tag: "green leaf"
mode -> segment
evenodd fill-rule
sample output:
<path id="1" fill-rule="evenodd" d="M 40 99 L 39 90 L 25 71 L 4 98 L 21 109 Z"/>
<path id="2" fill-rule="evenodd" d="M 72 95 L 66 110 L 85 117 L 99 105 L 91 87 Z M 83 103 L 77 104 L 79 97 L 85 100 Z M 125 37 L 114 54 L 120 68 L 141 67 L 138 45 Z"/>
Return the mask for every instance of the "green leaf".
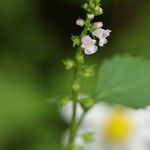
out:
<path id="1" fill-rule="evenodd" d="M 134 58 L 136 57 L 126 56 L 128 55 L 124 56 L 116 56 L 109 60 L 104 61 L 100 70 L 96 89 L 96 98 L 100 101 L 104 101 L 117 104 L 125 105 L 127 106 L 136 108 L 141 107 L 145 107 L 145 106 L 150 104 L 150 61 L 144 59 L 140 57 Z"/>
<path id="2" fill-rule="evenodd" d="M 59 96 L 55 96 L 48 98 L 47 102 L 48 100 L 48 103 L 53 104 L 58 104 L 63 101 L 70 98 L 68 97 L 70 96 L 64 95 L 57 95 Z"/>

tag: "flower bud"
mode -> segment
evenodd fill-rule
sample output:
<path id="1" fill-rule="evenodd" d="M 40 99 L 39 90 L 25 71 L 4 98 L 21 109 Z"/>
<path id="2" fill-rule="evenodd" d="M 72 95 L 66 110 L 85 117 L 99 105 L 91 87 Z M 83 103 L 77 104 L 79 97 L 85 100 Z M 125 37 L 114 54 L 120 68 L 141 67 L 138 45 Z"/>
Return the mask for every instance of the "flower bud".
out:
<path id="1" fill-rule="evenodd" d="M 76 56 L 77 61 L 81 64 L 85 63 L 84 62 L 84 55 L 80 53 L 77 53 Z"/>
<path id="2" fill-rule="evenodd" d="M 73 43 L 73 47 L 81 45 L 80 44 L 80 37 L 78 36 L 74 36 L 74 34 L 71 38 L 71 39 Z"/>
<path id="3" fill-rule="evenodd" d="M 81 103 L 82 108 L 86 111 L 90 109 L 94 104 L 94 100 L 90 98 L 86 98 L 82 100 Z"/>
<path id="4" fill-rule="evenodd" d="M 94 27 L 97 29 L 99 29 L 103 27 L 103 23 L 101 22 L 96 22 L 95 24 L 94 22 Z"/>
<path id="5" fill-rule="evenodd" d="M 90 77 L 95 75 L 94 68 L 94 66 L 87 66 L 89 67 L 85 67 L 83 71 L 83 76 L 86 78 Z"/>
<path id="6" fill-rule="evenodd" d="M 96 14 L 102 14 L 103 13 L 103 9 L 99 6 L 96 6 L 95 8 Z"/>
<path id="7" fill-rule="evenodd" d="M 66 59 L 68 60 L 64 60 L 63 62 L 64 66 L 65 64 L 66 70 L 69 70 L 73 68 L 74 66 L 74 61 L 70 59 Z"/>
<path id="8" fill-rule="evenodd" d="M 86 11 L 88 8 L 88 4 L 86 2 L 83 6 L 83 7 Z"/>
<path id="9" fill-rule="evenodd" d="M 80 89 L 80 85 L 76 82 L 74 82 L 72 86 L 72 88 L 74 91 L 78 91 Z"/>
<path id="10" fill-rule="evenodd" d="M 94 14 L 87 14 L 88 19 L 92 19 L 90 20 L 94 19 Z"/>
<path id="11" fill-rule="evenodd" d="M 83 27 L 85 22 L 84 20 L 79 18 L 78 20 L 77 18 L 76 25 Z"/>
<path id="12" fill-rule="evenodd" d="M 94 141 L 94 136 L 92 132 L 88 132 L 83 134 L 83 138 L 86 143 L 90 143 Z"/>
<path id="13" fill-rule="evenodd" d="M 93 9 L 95 6 L 95 4 L 91 1 L 90 0 L 89 7 L 91 9 Z"/>

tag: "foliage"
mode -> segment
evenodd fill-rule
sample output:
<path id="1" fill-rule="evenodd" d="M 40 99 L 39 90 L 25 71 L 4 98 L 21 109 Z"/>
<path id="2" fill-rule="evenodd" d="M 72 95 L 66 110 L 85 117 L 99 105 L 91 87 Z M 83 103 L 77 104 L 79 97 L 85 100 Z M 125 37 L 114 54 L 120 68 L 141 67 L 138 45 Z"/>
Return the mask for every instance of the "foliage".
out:
<path id="1" fill-rule="evenodd" d="M 150 62 L 139 57 L 135 58 L 130 56 L 125 55 L 127 56 L 116 56 L 109 60 L 105 60 L 103 63 L 99 72 L 98 80 L 96 90 L 96 96 L 99 101 L 104 100 L 102 101 L 110 102 L 114 104 L 118 104 L 125 105 L 132 107 L 143 107 L 149 105 L 150 101 L 149 96 L 150 98 L 150 70 L 149 65 L 150 67 Z"/>

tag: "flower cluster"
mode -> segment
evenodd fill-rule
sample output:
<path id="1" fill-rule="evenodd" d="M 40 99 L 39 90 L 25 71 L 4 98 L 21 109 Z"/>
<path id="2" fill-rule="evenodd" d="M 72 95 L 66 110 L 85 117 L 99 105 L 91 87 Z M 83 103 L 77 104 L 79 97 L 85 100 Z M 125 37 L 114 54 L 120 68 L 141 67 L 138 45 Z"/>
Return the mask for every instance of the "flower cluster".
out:
<path id="1" fill-rule="evenodd" d="M 108 30 L 106 30 L 102 28 L 102 24 L 100 21 L 99 23 L 95 23 L 96 30 L 93 32 L 93 35 L 99 39 L 99 46 L 103 47 L 105 43 L 106 44 L 107 43 L 107 39 L 106 38 L 110 35 L 111 31 L 111 30 L 106 29 Z"/>
<path id="2" fill-rule="evenodd" d="M 102 47 L 107 43 L 107 39 L 106 38 L 110 35 L 111 31 L 112 30 L 106 30 L 101 27 L 103 26 L 102 22 L 96 22 L 95 24 L 94 22 L 94 27 L 97 29 L 93 32 L 92 33 L 93 36 L 99 39 L 99 46 Z M 82 40 L 82 45 L 85 45 L 81 47 L 84 48 L 85 53 L 88 54 L 92 54 L 96 52 L 98 48 L 95 44 L 96 44 L 96 40 L 95 40 L 91 38 L 90 39 L 90 40 L 86 38 L 87 36 L 87 35 L 83 37 Z M 93 41 L 95 42 L 90 42 Z M 89 44 L 86 44 L 87 43 Z"/>
<path id="3" fill-rule="evenodd" d="M 92 23 L 92 19 L 93 20 L 95 16 L 101 15 L 103 12 L 102 8 L 100 6 L 100 1 L 102 0 L 87 0 L 87 1 L 83 6 L 83 7 L 87 12 L 87 18 L 85 20 L 80 18 L 76 20 L 76 25 L 83 27 L 84 25 L 84 28 L 80 36 L 72 36 L 73 46 L 81 46 L 82 49 L 84 49 L 85 54 L 90 55 L 94 53 L 98 50 L 97 43 L 97 38 L 99 41 L 99 46 L 102 47 L 107 43 L 107 39 L 106 38 L 110 35 L 111 31 L 112 30 L 106 30 L 101 27 L 103 27 L 103 23 L 102 22 L 98 22 Z"/>
<path id="4" fill-rule="evenodd" d="M 94 30 L 95 31 L 90 30 L 93 37 L 94 37 L 98 38 L 99 42 L 99 46 L 102 47 L 107 43 L 107 39 L 106 38 L 110 35 L 111 31 L 111 30 L 108 29 L 106 30 L 101 27 L 103 27 L 103 23 L 101 22 L 97 22 L 93 24 Z M 85 54 L 90 55 L 94 53 L 98 50 L 98 47 L 96 45 L 96 40 L 91 38 L 89 35 L 86 35 L 82 37 L 82 44 L 81 46 L 84 50 Z M 84 26 L 84 20 L 82 19 L 78 19 L 76 22 L 76 24 L 80 26 Z"/>
<path id="5" fill-rule="evenodd" d="M 93 19 L 97 16 L 103 13 L 103 11 L 101 7 L 100 6 L 100 0 L 86 0 L 85 5 L 84 3 L 83 8 L 87 11 L 86 18 L 87 19 L 84 19 L 80 18 L 76 20 L 76 25 L 82 27 L 82 31 L 80 35 L 72 35 L 71 39 L 73 43 L 73 47 L 77 49 L 74 60 L 69 58 L 63 61 L 64 64 L 67 70 L 75 69 L 74 70 L 74 74 L 73 81 L 71 87 L 72 91 L 72 95 L 70 96 L 71 100 L 66 100 L 66 98 L 63 99 L 60 105 L 61 106 L 66 106 L 68 107 L 62 110 L 62 114 L 66 113 L 65 112 L 65 111 L 69 112 L 67 117 L 70 123 L 70 119 L 71 121 L 70 126 L 70 130 L 67 137 L 68 138 L 66 146 L 67 150 L 80 150 L 80 148 L 76 147 L 76 139 L 78 139 L 77 132 L 78 134 L 78 129 L 80 129 L 80 125 L 81 123 L 84 118 L 84 116 L 88 111 L 94 104 L 94 99 L 90 96 L 84 97 L 86 98 L 79 98 L 80 91 L 81 87 L 81 79 L 83 78 L 87 78 L 92 76 L 95 74 L 94 69 L 94 65 L 85 65 L 85 60 L 84 53 L 88 55 L 94 54 L 98 49 L 98 44 L 101 48 L 102 47 L 107 43 L 107 38 L 110 34 L 111 32 L 112 31 L 103 29 L 103 23 L 101 22 L 97 22 L 93 23 Z M 88 132 L 90 133 L 85 133 L 83 136 L 85 141 L 91 141 L 93 140 L 92 135 L 92 133 Z M 81 105 L 81 110 L 80 108 Z"/>

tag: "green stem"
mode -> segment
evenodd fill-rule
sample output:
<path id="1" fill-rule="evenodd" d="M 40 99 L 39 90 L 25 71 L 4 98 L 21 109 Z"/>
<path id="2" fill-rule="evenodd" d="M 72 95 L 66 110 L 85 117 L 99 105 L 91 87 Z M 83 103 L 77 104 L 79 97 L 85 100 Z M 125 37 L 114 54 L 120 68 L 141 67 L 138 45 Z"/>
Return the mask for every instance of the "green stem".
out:
<path id="1" fill-rule="evenodd" d="M 70 127 L 69 140 L 69 150 L 73 150 L 75 137 L 76 137 L 77 129 L 77 125 L 76 118 L 77 110 L 78 94 L 78 90 L 74 90 L 73 88 L 72 93 L 73 107 L 72 118 Z M 79 82 L 79 75 L 80 65 L 76 60 L 76 66 L 74 72 L 73 85 L 75 82 Z"/>
<path id="2" fill-rule="evenodd" d="M 73 150 L 74 148 L 75 136 L 76 138 L 77 131 L 83 119 L 84 115 L 81 117 L 79 121 L 76 121 L 77 107 L 78 100 L 79 94 L 79 90 L 72 89 L 72 93 L 73 109 L 71 123 L 70 128 L 68 146 L 68 150 Z M 73 84 L 76 83 L 80 86 L 80 73 L 79 73 L 81 69 L 82 64 L 76 59 L 75 62 L 76 65 L 74 71 Z M 81 34 L 81 38 L 85 35 L 87 34 L 88 30 L 89 29 L 85 26 Z M 81 46 L 79 46 L 77 53 L 77 54 L 82 52 Z M 86 21 L 86 23 L 90 24 L 91 20 L 87 18 Z"/>
<path id="3" fill-rule="evenodd" d="M 83 120 L 86 113 L 85 111 L 80 118 L 78 123 L 77 126 L 77 130 L 79 128 Z"/>
<path id="4" fill-rule="evenodd" d="M 69 143 L 69 150 L 73 150 L 75 137 L 76 137 L 76 111 L 77 105 L 75 102 L 73 105 L 73 112 L 72 121 L 70 129 Z"/>
<path id="5" fill-rule="evenodd" d="M 69 144 L 69 150 L 73 150 L 74 145 L 74 141 L 76 136 L 77 131 L 81 124 L 84 118 L 85 114 L 85 112 L 83 113 L 78 122 L 76 122 L 75 118 L 76 120 L 76 112 L 77 108 L 76 110 L 77 106 L 75 103 L 73 106 L 73 115 L 72 120 L 70 133 Z"/>

